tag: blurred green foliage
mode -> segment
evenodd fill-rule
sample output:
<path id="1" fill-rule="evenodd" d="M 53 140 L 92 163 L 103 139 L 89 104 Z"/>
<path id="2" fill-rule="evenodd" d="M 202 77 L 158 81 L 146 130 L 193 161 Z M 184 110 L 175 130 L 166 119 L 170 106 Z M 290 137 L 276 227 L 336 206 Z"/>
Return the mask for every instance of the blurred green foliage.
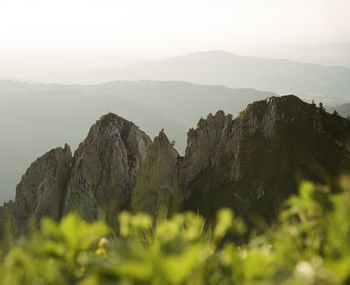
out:
<path id="1" fill-rule="evenodd" d="M 42 219 L 40 230 L 34 232 L 27 238 L 18 239 L 7 252 L 0 253 L 0 283 L 5 285 L 34 284 L 77 284 L 81 285 L 110 284 L 283 284 L 350 284 L 350 200 L 349 181 L 344 180 L 344 191 L 336 194 L 330 194 L 329 188 L 316 186 L 306 181 L 301 185 L 299 195 L 290 198 L 281 214 L 278 222 L 269 228 L 261 235 L 255 235 L 245 245 L 239 245 L 227 238 L 231 234 L 244 234 L 245 228 L 241 220 L 233 216 L 232 210 L 224 209 L 218 212 L 216 225 L 207 225 L 202 217 L 193 213 L 175 214 L 172 218 L 153 221 L 149 216 L 142 214 L 133 215 L 126 212 L 119 215 L 119 231 L 115 233 L 103 222 L 87 223 L 76 214 L 69 214 L 58 223 L 48 219 Z"/>

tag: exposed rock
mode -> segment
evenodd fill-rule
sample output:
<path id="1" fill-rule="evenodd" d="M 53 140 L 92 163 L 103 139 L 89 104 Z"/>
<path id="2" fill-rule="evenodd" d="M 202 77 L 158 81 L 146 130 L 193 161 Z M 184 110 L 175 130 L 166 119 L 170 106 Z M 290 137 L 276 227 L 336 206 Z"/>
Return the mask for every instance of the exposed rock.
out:
<path id="1" fill-rule="evenodd" d="M 252 103 L 235 119 L 221 111 L 200 120 L 196 129 L 190 129 L 188 133 L 188 144 L 184 158 L 180 157 L 162 130 L 153 142 L 136 125 L 113 114 L 108 114 L 102 117 L 92 126 L 86 139 L 82 142 L 72 158 L 69 147 L 54 149 L 38 159 L 30 166 L 17 187 L 15 206 L 15 215 L 17 228 L 24 232 L 31 216 L 38 218 L 48 216 L 58 219 L 71 210 L 79 211 L 87 220 L 93 220 L 105 215 L 114 223 L 117 213 L 125 208 L 148 213 L 156 217 L 162 209 L 169 207 L 179 196 L 184 209 L 197 211 L 211 219 L 220 207 L 230 207 L 249 222 L 254 223 L 257 216 L 270 220 L 275 218 L 283 201 L 297 190 L 300 180 L 309 179 L 317 183 L 332 184 L 335 177 L 343 171 L 350 171 L 350 121 L 335 115 L 331 115 L 313 105 L 307 104 L 293 95 L 272 98 Z M 4 215 L 4 208 L 0 208 L 0 225 Z"/>
<path id="2" fill-rule="evenodd" d="M 206 120 L 202 119 L 198 122 L 197 129 L 190 129 L 188 133 L 187 146 L 185 156 L 180 168 L 179 177 L 182 188 L 186 188 L 191 181 L 204 169 L 208 168 L 208 167 L 217 163 L 218 145 L 231 127 L 232 119 L 232 115 L 225 116 L 224 111 L 218 111 L 215 115 L 209 114 Z"/>
<path id="3" fill-rule="evenodd" d="M 162 130 L 150 146 L 150 149 L 147 156 L 140 169 L 135 188 L 132 196 L 131 205 L 133 210 L 147 213 L 156 216 L 160 212 L 168 210 L 171 198 L 175 199 L 178 189 L 178 181 L 177 177 L 179 156 L 177 152 L 170 143 L 167 137 Z M 167 214 L 163 212 L 162 214 Z"/>
<path id="4" fill-rule="evenodd" d="M 57 148 L 50 151 L 45 154 L 32 163 L 23 176 L 16 189 L 16 208 L 15 212 L 16 220 L 16 227 L 19 232 L 25 232 L 27 228 L 28 222 L 31 217 L 39 219 L 44 216 L 48 216 L 54 219 L 59 219 L 61 216 L 63 201 L 65 195 L 67 182 L 69 178 L 70 166 L 72 158 L 70 147 L 66 144 L 64 148 Z"/>
<path id="5" fill-rule="evenodd" d="M 251 221 L 255 219 L 255 214 L 272 220 L 277 214 L 282 201 L 296 191 L 298 183 L 304 178 L 317 182 L 331 184 L 332 177 L 344 170 L 350 170 L 350 152 L 343 146 L 350 142 L 350 122 L 337 116 L 333 116 L 309 104 L 303 102 L 293 95 L 280 97 L 273 97 L 251 104 L 234 120 L 229 116 L 224 116 L 222 112 L 218 112 L 214 117 L 210 116 L 205 120 L 200 121 L 196 130 L 191 130 L 188 135 L 188 145 L 180 173 L 180 181 L 185 194 L 185 208 L 199 211 L 207 217 L 212 217 L 219 208 L 225 206 L 231 207 Z"/>
<path id="6" fill-rule="evenodd" d="M 69 182 L 64 207 L 64 213 L 73 210 L 77 210 L 88 220 L 93 220 L 108 212 L 114 215 L 119 211 L 129 206 L 131 194 L 141 163 L 146 158 L 148 146 L 151 142 L 148 136 L 132 123 L 114 114 L 110 113 L 101 117 L 91 128 L 87 137 L 80 145 L 74 155 L 70 181 Z"/>

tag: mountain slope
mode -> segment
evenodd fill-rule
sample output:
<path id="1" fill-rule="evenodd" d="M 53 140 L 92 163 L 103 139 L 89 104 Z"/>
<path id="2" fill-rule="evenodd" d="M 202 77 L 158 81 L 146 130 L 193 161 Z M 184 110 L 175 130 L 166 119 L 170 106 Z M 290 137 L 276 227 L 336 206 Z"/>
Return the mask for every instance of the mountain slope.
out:
<path id="1" fill-rule="evenodd" d="M 250 222 L 254 222 L 255 216 L 264 217 L 269 220 L 275 219 L 283 200 L 295 192 L 301 180 L 308 179 L 320 184 L 331 185 L 335 183 L 334 179 L 343 171 L 350 170 L 350 122 L 339 116 L 331 115 L 320 109 L 305 103 L 294 96 L 285 96 L 278 98 L 271 98 L 251 104 L 243 111 L 237 119 L 233 120 L 231 115 L 225 116 L 223 112 L 219 112 L 214 116 L 210 116 L 205 120 L 200 121 L 197 129 L 189 131 L 188 146 L 180 173 L 180 180 L 186 195 L 185 208 L 197 210 L 210 219 L 220 207 L 224 206 L 233 207 L 236 212 L 246 217 Z"/>
<path id="2" fill-rule="evenodd" d="M 92 126 L 88 135 L 71 158 L 69 147 L 55 149 L 35 161 L 28 169 L 17 188 L 15 206 L 15 216 L 20 234 L 26 227 L 29 216 L 39 218 L 44 214 L 56 218 L 65 214 L 72 210 L 78 211 L 88 220 L 106 217 L 114 225 L 117 213 L 125 208 L 148 213 L 153 215 L 164 214 L 175 205 L 200 212 L 210 220 L 220 207 L 230 207 L 250 224 L 254 224 L 258 219 L 274 220 L 283 201 L 297 190 L 298 183 L 303 179 L 308 179 L 317 183 L 330 185 L 335 184 L 337 176 L 345 171 L 350 171 L 350 121 L 339 116 L 329 114 L 313 105 L 305 103 L 295 96 L 272 97 L 252 103 L 235 119 L 221 111 L 200 120 L 196 129 L 189 130 L 186 151 L 183 157 L 179 156 L 162 130 L 153 142 L 134 124 L 114 114 L 104 115 Z M 49 211 L 50 197 L 59 197 L 59 213 L 55 206 Z M 46 211 L 35 211 L 38 207 Z M 47 204 L 43 205 L 42 201 L 48 200 Z"/>

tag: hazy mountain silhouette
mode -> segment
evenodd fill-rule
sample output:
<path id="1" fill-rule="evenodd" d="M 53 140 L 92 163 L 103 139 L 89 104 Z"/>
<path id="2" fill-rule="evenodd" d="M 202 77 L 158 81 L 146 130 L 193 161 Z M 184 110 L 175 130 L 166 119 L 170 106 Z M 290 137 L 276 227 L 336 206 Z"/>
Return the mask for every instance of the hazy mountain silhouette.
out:
<path id="1" fill-rule="evenodd" d="M 267 90 L 283 94 L 298 94 L 299 97 L 311 99 L 321 98 L 325 102 L 345 102 L 350 94 L 350 68 L 324 66 L 316 64 L 297 62 L 279 59 L 269 59 L 252 57 L 240 56 L 221 51 L 210 51 L 206 52 L 198 52 L 182 56 L 174 57 L 165 60 L 153 61 L 144 61 L 129 65 L 121 68 L 98 70 L 86 75 L 87 82 L 98 82 L 112 80 L 174 80 L 185 81 L 200 84 L 216 84 L 223 85 L 233 88 L 253 88 L 261 90 Z"/>

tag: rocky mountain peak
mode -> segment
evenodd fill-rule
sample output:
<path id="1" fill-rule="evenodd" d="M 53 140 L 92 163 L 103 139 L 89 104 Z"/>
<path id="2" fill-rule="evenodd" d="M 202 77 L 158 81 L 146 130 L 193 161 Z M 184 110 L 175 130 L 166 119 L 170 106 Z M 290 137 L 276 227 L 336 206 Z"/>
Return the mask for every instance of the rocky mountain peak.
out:
<path id="1" fill-rule="evenodd" d="M 110 113 L 101 117 L 91 128 L 86 138 L 80 145 L 74 155 L 74 164 L 71 173 L 71 177 L 68 185 L 67 194 L 64 207 L 65 212 L 75 209 L 78 209 L 85 218 L 89 220 L 95 219 L 107 211 L 118 211 L 126 207 L 130 200 L 131 193 L 136 181 L 136 177 L 140 166 L 147 154 L 148 150 L 148 146 L 151 142 L 150 138 L 134 124 L 114 114 Z"/>
<path id="2" fill-rule="evenodd" d="M 190 182 L 198 173 L 212 164 L 216 164 L 216 153 L 222 141 L 227 135 L 228 130 L 232 127 L 232 115 L 225 115 L 221 109 L 215 115 L 209 114 L 206 119 L 200 119 L 196 129 L 190 129 L 188 133 L 187 146 L 184 158 L 181 164 L 181 167 L 179 175 L 180 182 L 182 186 L 187 186 Z"/>
<path id="3" fill-rule="evenodd" d="M 331 184 L 335 176 L 344 171 L 350 171 L 350 121 L 335 115 L 331 115 L 314 105 L 305 103 L 295 96 L 290 95 L 279 97 L 272 97 L 252 103 L 233 120 L 232 115 L 219 111 L 199 120 L 196 128 L 189 130 L 185 155 L 181 158 L 162 129 L 153 141 L 134 124 L 112 113 L 102 116 L 91 128 L 87 136 L 72 156 L 69 145 L 52 150 L 36 160 L 28 169 L 17 187 L 15 206 L 15 218 L 18 229 L 25 229 L 31 216 L 37 217 L 48 216 L 58 219 L 68 212 L 74 210 L 79 212 L 88 220 L 93 220 L 105 215 L 113 223 L 118 212 L 124 209 L 146 212 L 154 216 L 165 213 L 180 201 L 183 208 L 197 211 L 209 218 L 213 217 L 217 210 L 222 207 L 230 207 L 250 223 L 254 223 L 257 215 L 271 221 L 275 218 L 283 201 L 296 191 L 301 180 L 308 179 L 318 183 Z M 3 208 L 0 208 L 0 220 L 3 219 Z"/>
<path id="4" fill-rule="evenodd" d="M 170 143 L 168 138 L 166 134 L 165 133 L 164 129 L 163 129 L 159 132 L 158 136 L 155 137 L 153 141 L 153 145 L 169 145 Z"/>
<path id="5" fill-rule="evenodd" d="M 131 205 L 133 210 L 145 212 L 154 216 L 158 215 L 160 211 L 165 210 L 178 189 L 178 167 L 179 155 L 167 138 L 167 137 L 163 129 L 159 134 L 150 145 L 148 154 L 140 169 L 136 184 L 132 196 Z"/>

